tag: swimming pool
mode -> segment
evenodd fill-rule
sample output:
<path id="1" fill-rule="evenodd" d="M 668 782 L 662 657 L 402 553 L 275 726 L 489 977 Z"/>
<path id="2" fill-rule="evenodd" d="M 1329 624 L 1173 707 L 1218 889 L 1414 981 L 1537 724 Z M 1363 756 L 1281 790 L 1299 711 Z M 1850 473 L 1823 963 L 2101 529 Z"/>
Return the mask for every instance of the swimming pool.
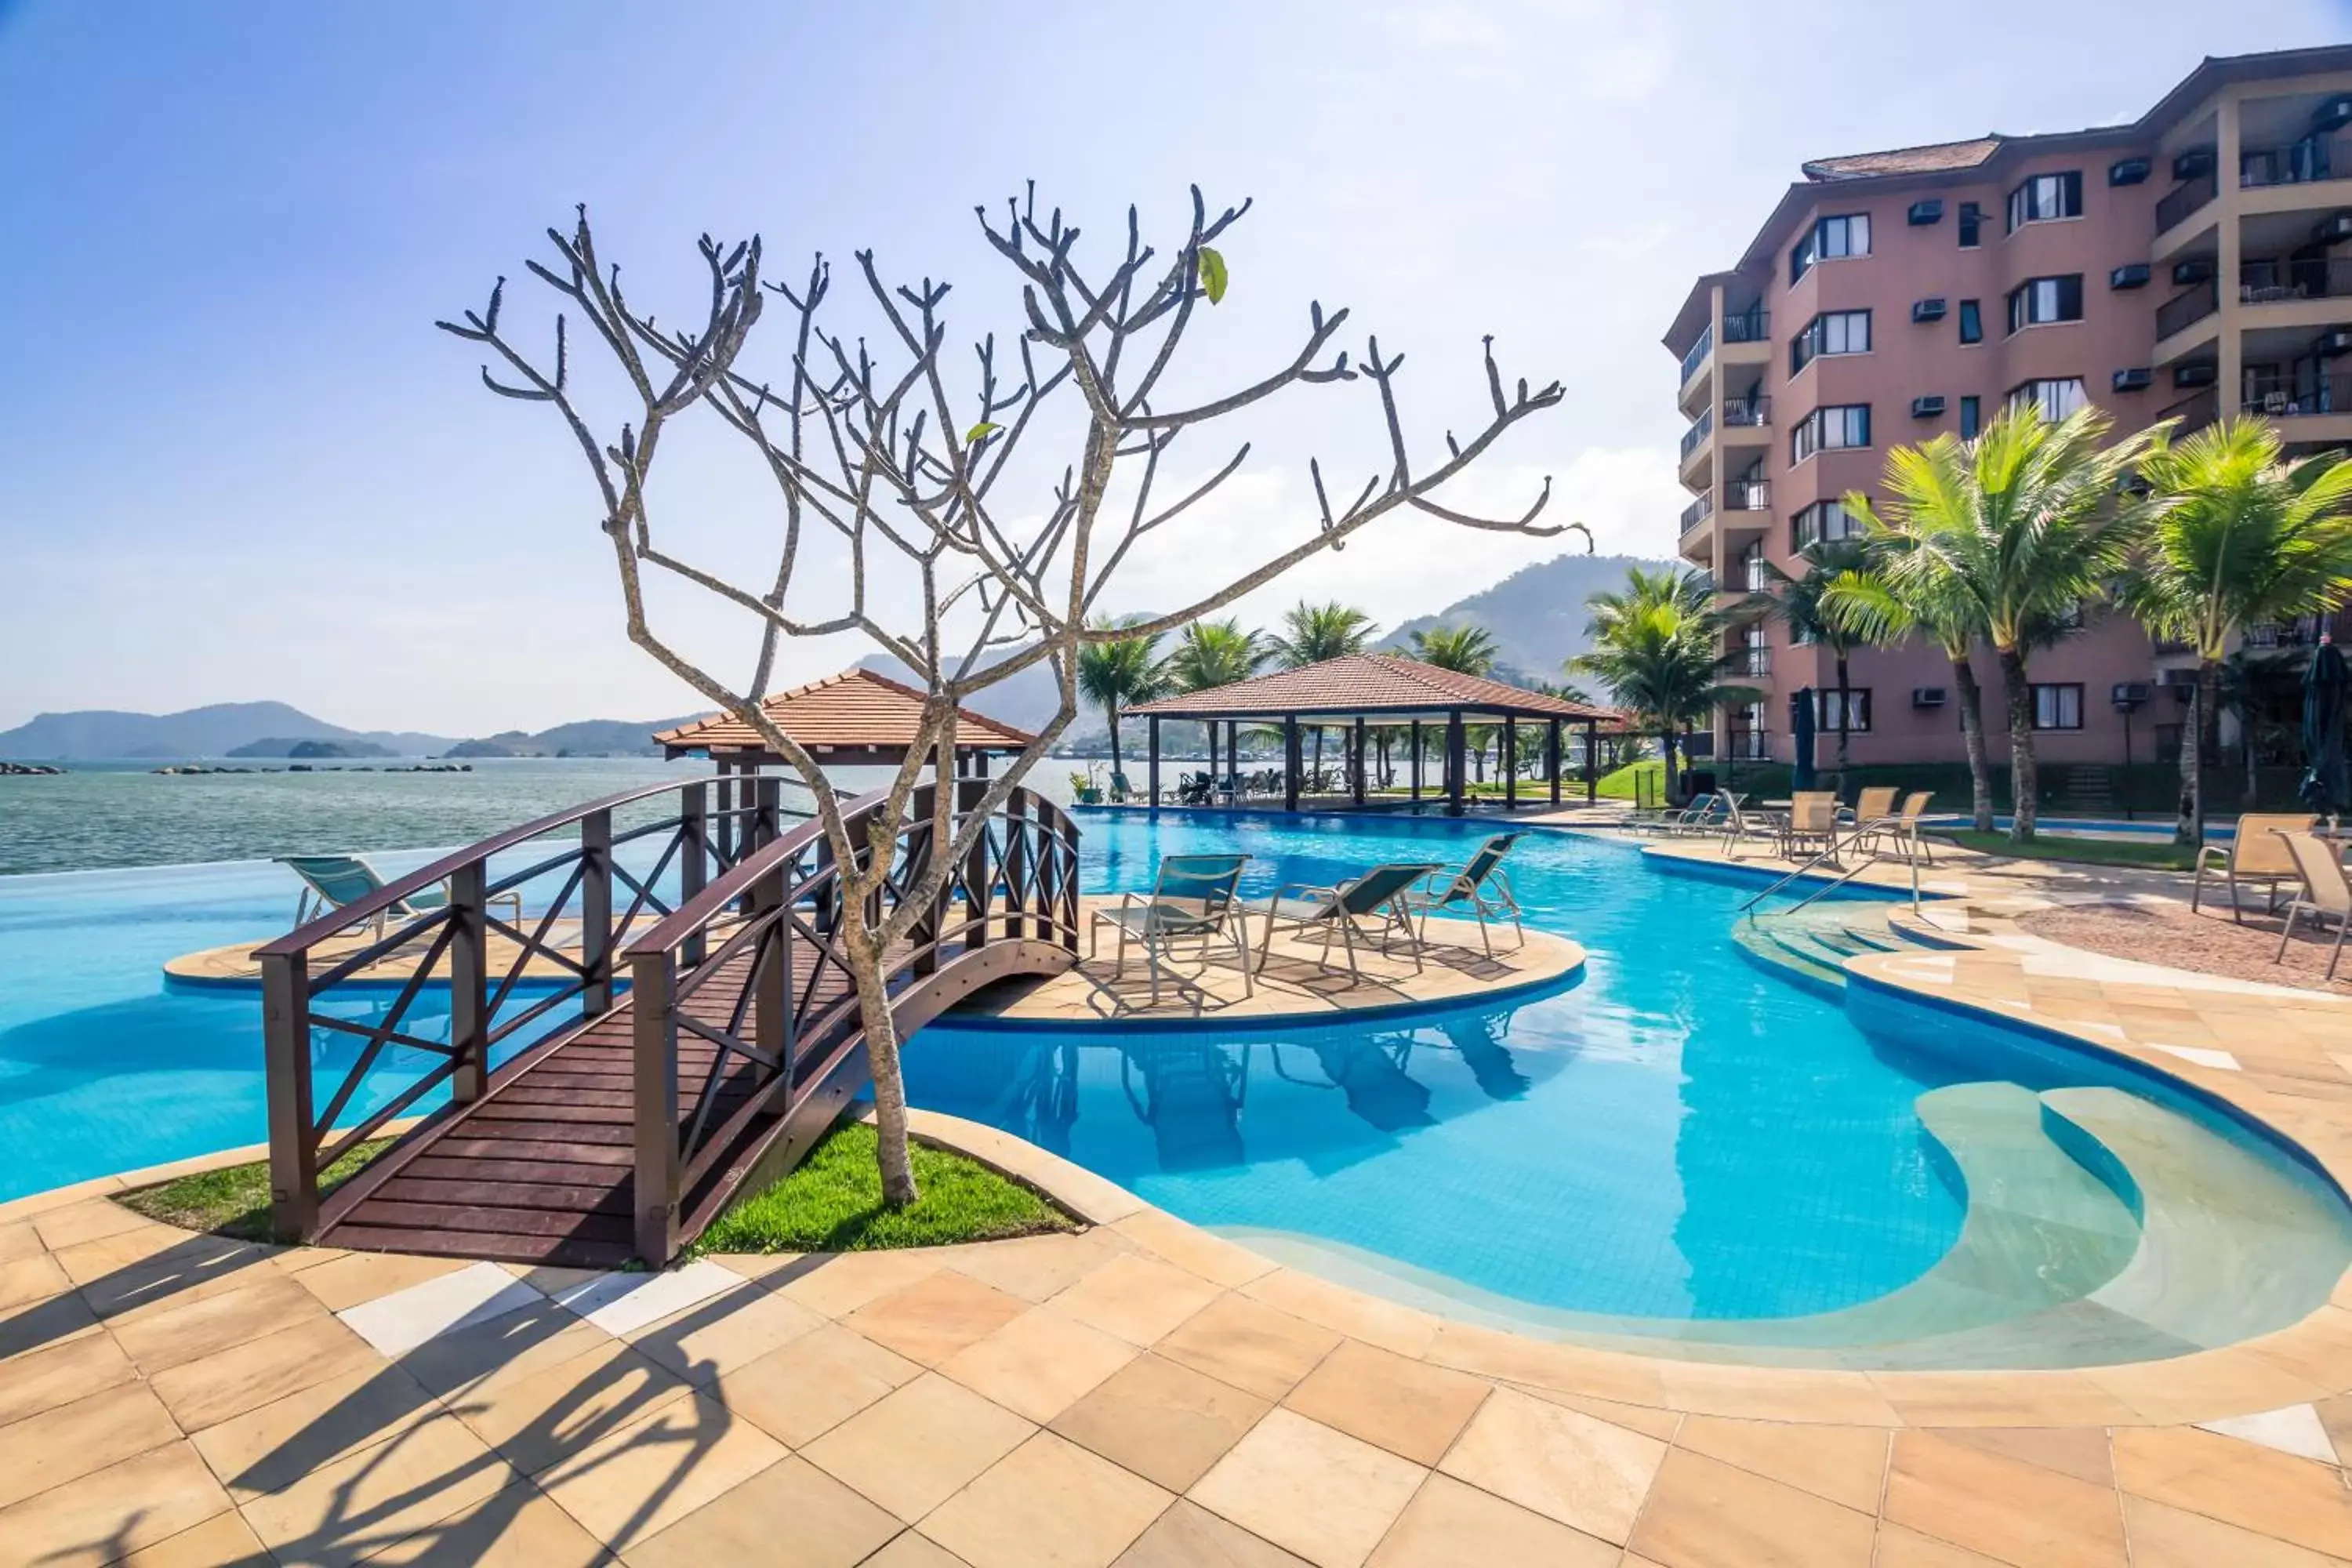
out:
<path id="1" fill-rule="evenodd" d="M 2129 1262 L 2138 1237 L 2130 1182 L 2097 1173 L 2094 1151 L 2064 1155 L 2042 1094 L 2148 1089 L 2111 1065 L 2002 1027 L 1958 1027 L 1880 998 L 1855 1011 L 1751 966 L 1727 939 L 1748 887 L 1661 872 L 1627 843 L 1538 831 L 1512 851 L 1510 876 L 1533 923 L 1573 936 L 1590 953 L 1585 972 L 1552 990 L 1336 1026 L 1133 1030 L 931 1026 L 909 1043 L 906 1063 L 914 1102 L 1016 1131 L 1185 1218 L 1333 1277 L 1464 1316 L 1567 1333 L 1686 1336 L 1756 1345 L 1794 1321 L 1816 1339 L 1878 1302 L 1937 1297 L 1914 1325 L 1949 1326 L 1938 1280 L 1985 1245 L 1983 1198 L 2040 1159 L 2020 1235 L 1994 1237 L 2005 1259 L 2034 1253 L 2016 1302 L 1969 1302 L 1977 1318 L 2032 1310 L 2055 1275 L 2079 1296 Z M 165 987 L 158 973 L 165 957 L 282 930 L 293 895 L 277 867 L 251 863 L 0 879 L 0 1198 L 264 1137 L 257 996 Z M 1460 859 L 1490 826 L 1439 820 L 1186 812 L 1084 814 L 1081 873 L 1088 891 L 1144 887 L 1164 853 L 1230 848 L 1252 855 L 1248 887 L 1331 879 L 1385 858 Z M 2341 1196 L 2275 1146 L 2177 1099 L 2160 1110 L 2236 1160 L 2227 1179 L 2271 1183 L 2296 1211 L 2280 1243 L 2309 1254 L 2330 1283 L 2352 1247 Z M 2291 1321 L 2308 1284 L 2298 1274 L 2263 1305 Z"/>

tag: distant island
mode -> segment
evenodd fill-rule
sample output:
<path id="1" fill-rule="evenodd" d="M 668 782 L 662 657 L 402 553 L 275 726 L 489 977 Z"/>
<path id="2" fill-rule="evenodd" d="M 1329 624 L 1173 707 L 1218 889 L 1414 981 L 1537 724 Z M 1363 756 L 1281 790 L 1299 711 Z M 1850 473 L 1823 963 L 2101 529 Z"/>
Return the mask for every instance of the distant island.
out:
<path id="1" fill-rule="evenodd" d="M 371 758 L 388 758 L 401 754 L 373 742 L 310 739 L 291 739 L 273 737 L 257 741 L 230 749 L 226 754 L 231 758 L 283 758 L 303 760 Z"/>
<path id="2" fill-rule="evenodd" d="M 111 710 L 42 713 L 22 726 L 0 732 L 0 757 L 27 763 L 100 760 L 278 759 L 317 761 L 394 758 L 659 757 L 651 735 L 700 715 L 643 721 L 591 720 L 570 722 L 535 732 L 512 730 L 473 739 L 420 732 L 353 730 L 324 721 L 280 701 L 211 705 L 161 716 Z"/>

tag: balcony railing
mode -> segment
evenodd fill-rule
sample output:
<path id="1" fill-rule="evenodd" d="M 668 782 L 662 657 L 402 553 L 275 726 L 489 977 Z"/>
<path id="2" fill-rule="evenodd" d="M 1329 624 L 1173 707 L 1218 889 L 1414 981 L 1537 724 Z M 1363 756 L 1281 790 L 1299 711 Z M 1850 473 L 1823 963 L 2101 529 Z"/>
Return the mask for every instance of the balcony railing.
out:
<path id="1" fill-rule="evenodd" d="M 1742 563 L 1745 586 L 1749 594 L 1764 593 L 1771 585 L 1772 578 L 1767 563 L 1760 559 L 1748 559 Z"/>
<path id="2" fill-rule="evenodd" d="M 1702 495 L 1687 506 L 1681 514 L 1681 530 L 1685 534 L 1712 515 L 1713 502 L 1709 496 Z"/>
<path id="3" fill-rule="evenodd" d="M 1685 462 L 1712 432 L 1714 426 L 1713 410 L 1704 410 L 1684 434 L 1680 442 L 1680 458 Z"/>
<path id="4" fill-rule="evenodd" d="M 2314 135 L 2285 145 L 2241 152 L 2241 186 L 2252 188 L 2330 180 L 2352 170 L 2347 160 L 2339 155 L 2334 138 Z"/>
<path id="5" fill-rule="evenodd" d="M 2242 412 L 2280 419 L 2352 413 L 2352 373 L 2338 373 L 2316 377 L 2305 384 L 2267 385 L 2256 379 L 2249 387 L 2242 406 Z"/>
<path id="6" fill-rule="evenodd" d="M 1769 510 L 1769 481 L 1761 479 L 1731 481 L 1726 485 L 1724 504 L 1727 510 L 1748 511 Z"/>
<path id="7" fill-rule="evenodd" d="M 2219 416 L 2219 400 L 2215 389 L 2206 388 L 2159 411 L 2158 420 L 2169 419 L 2179 421 L 2173 435 L 2176 439 L 2214 423 Z"/>
<path id="8" fill-rule="evenodd" d="M 1770 425 L 1770 397 L 1759 396 L 1726 404 L 1723 407 L 1721 423 L 1726 427 L 1763 427 Z"/>
<path id="9" fill-rule="evenodd" d="M 1726 752 L 1729 759 L 1746 762 L 1763 762 L 1771 760 L 1769 730 L 1733 729 L 1727 735 Z"/>
<path id="10" fill-rule="evenodd" d="M 2317 258 L 2307 260 L 2267 260 L 2244 263 L 2240 269 L 2241 303 L 2260 304 L 2314 299 L 2352 297 L 2352 258 Z"/>
<path id="11" fill-rule="evenodd" d="M 1769 647 L 1758 646 L 1737 650 L 1734 664 L 1737 671 L 1744 676 L 1759 678 L 1769 675 L 1771 667 L 1771 651 Z"/>
<path id="12" fill-rule="evenodd" d="M 2214 281 L 2210 280 L 2194 286 L 2158 307 L 2156 315 L 2157 336 L 2160 341 L 2218 311 L 2218 289 Z"/>
<path id="13" fill-rule="evenodd" d="M 2173 227 L 2214 199 L 2218 194 L 2218 181 L 2209 173 L 2185 183 L 2159 201 L 2155 209 L 2156 230 L 2160 235 Z"/>
<path id="14" fill-rule="evenodd" d="M 2243 629 L 2243 646 L 2254 649 L 2273 649 L 2307 647 L 2316 644 L 2321 626 L 2319 617 L 2303 617 L 2293 623 L 2251 625 Z"/>
<path id="15" fill-rule="evenodd" d="M 1758 306 L 1738 314 L 1725 317 L 1723 337 L 1726 342 L 1767 342 L 1769 338 L 1770 312 Z"/>
<path id="16" fill-rule="evenodd" d="M 1713 349 L 1714 343 L 1712 325 L 1703 330 L 1697 340 L 1686 353 L 1681 363 L 1681 381 L 1685 384 L 1691 380 Z"/>

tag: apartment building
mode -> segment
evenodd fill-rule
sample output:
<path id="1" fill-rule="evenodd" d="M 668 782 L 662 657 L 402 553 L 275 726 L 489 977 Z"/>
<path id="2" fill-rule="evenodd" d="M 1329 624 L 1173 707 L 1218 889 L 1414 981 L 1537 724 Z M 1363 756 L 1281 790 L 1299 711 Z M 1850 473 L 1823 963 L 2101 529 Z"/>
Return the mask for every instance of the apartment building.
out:
<path id="1" fill-rule="evenodd" d="M 2207 59 L 2136 123 L 2065 133 L 1975 140 L 1810 162 L 1731 269 L 1697 279 L 1664 341 L 1679 363 L 1680 478 L 1694 497 L 1682 515 L 1678 553 L 1733 593 L 1764 585 L 1763 561 L 1801 575 L 1807 547 L 1858 531 L 1841 498 L 1853 490 L 1876 497 L 1888 449 L 1950 431 L 1967 437 L 2007 405 L 2031 399 L 2053 417 L 2096 403 L 2128 430 L 2170 416 L 2189 429 L 2239 408 L 2278 418 L 2299 451 L 2352 446 L 2352 46 Z M 2179 745 L 2190 662 L 2124 617 L 2094 610 L 2080 632 L 2032 658 L 2038 757 L 2061 763 L 2151 761 Z M 1958 761 L 1963 755 L 1949 664 L 1932 647 L 1863 650 L 1851 662 L 1850 749 L 1854 763 Z M 1833 660 L 1769 621 L 1737 634 L 1743 677 L 1765 700 L 1717 721 L 1718 755 L 1789 759 L 1790 694 L 1812 687 L 1825 765 L 1838 728 Z M 1979 657 L 1996 759 L 2006 752 L 1998 669 Z M 2312 626 L 2255 628 L 2253 641 L 2291 646 L 2316 635 Z"/>

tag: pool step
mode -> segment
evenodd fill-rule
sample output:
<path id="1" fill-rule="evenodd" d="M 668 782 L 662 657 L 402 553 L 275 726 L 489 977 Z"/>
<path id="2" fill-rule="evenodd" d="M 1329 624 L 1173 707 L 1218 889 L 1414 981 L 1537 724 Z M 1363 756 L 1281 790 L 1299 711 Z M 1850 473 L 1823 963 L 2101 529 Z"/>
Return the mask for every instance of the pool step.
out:
<path id="1" fill-rule="evenodd" d="M 1752 959 L 1821 990 L 1842 991 L 1844 984 L 1843 963 L 1849 959 L 1875 952 L 1901 951 L 1906 944 L 1888 927 L 1883 915 L 1874 921 L 1843 910 L 1832 914 L 1769 917 L 1735 926 L 1732 938 Z"/>

